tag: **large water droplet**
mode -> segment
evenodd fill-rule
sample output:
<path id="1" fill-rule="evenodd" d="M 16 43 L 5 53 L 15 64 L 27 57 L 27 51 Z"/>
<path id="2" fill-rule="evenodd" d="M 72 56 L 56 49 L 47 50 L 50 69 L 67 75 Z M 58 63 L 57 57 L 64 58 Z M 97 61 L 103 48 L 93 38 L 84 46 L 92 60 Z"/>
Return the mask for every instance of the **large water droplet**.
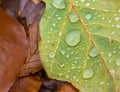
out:
<path id="1" fill-rule="evenodd" d="M 88 20 L 90 20 L 92 17 L 93 16 L 89 13 L 85 15 L 85 18 Z"/>
<path id="2" fill-rule="evenodd" d="M 66 3 L 65 0 L 53 0 L 52 3 L 53 6 L 58 9 L 64 9 L 66 7 Z"/>
<path id="3" fill-rule="evenodd" d="M 88 79 L 93 77 L 94 73 L 93 69 L 89 68 L 87 70 L 86 68 L 83 72 L 83 73 L 82 77 L 85 79 Z"/>
<path id="4" fill-rule="evenodd" d="M 120 59 L 119 57 L 116 61 L 116 65 L 119 66 L 120 66 Z"/>
<path id="5" fill-rule="evenodd" d="M 91 57 L 95 57 L 98 56 L 99 53 L 98 52 L 97 48 L 94 46 L 90 49 L 89 54 Z"/>
<path id="6" fill-rule="evenodd" d="M 77 22 L 79 19 L 75 12 L 70 12 L 69 17 L 70 22 Z"/>
<path id="7" fill-rule="evenodd" d="M 65 38 L 65 42 L 70 46 L 75 46 L 79 43 L 81 39 L 80 38 L 80 31 L 74 30 L 70 31 L 69 31 L 66 36 Z"/>

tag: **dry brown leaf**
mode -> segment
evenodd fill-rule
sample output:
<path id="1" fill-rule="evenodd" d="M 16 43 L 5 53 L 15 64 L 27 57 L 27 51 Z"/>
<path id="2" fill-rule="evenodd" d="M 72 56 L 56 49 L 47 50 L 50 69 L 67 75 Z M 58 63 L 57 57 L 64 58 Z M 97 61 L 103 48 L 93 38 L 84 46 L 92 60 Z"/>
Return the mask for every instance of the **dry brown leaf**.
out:
<path id="1" fill-rule="evenodd" d="M 79 91 L 74 87 L 70 84 L 68 83 L 66 84 L 65 84 L 56 92 L 81 92 Z"/>
<path id="2" fill-rule="evenodd" d="M 31 75 L 26 77 L 20 78 L 18 79 L 12 87 L 10 91 L 11 92 L 38 92 L 40 87 L 42 83 L 42 82 L 38 74 L 34 74 L 36 75 Z"/>
<path id="3" fill-rule="evenodd" d="M 20 12 L 18 16 L 19 19 L 24 19 L 24 18 L 26 19 L 26 23 L 21 21 L 20 22 L 24 25 L 25 28 L 27 33 L 28 33 L 29 47 L 30 45 L 29 52 L 30 53 L 27 62 L 26 60 L 26 64 L 20 76 L 25 76 L 31 73 L 33 74 L 34 73 L 38 71 L 43 68 L 40 60 L 38 48 L 38 44 L 40 40 L 39 31 L 39 22 L 43 13 L 43 12 L 45 8 L 45 3 L 41 2 L 37 4 L 36 4 L 33 2 L 29 0 L 21 0 L 20 3 Z"/>
<path id="4" fill-rule="evenodd" d="M 62 81 L 56 80 L 52 79 L 51 79 L 47 81 L 44 81 L 41 87 L 39 92 L 80 92 L 75 88 L 69 83 L 64 81 Z"/>
<path id="5" fill-rule="evenodd" d="M 24 29 L 16 20 L 9 16 L 0 8 L 0 54 L 1 52 L 0 57 L 0 92 L 8 92 L 8 91 L 13 84 L 16 79 L 17 75 L 19 75 L 20 72 L 28 56 L 28 43 Z"/>
<path id="6" fill-rule="evenodd" d="M 10 15 L 15 18 L 17 18 L 17 14 L 19 7 L 19 1 L 21 0 L 1 0 L 2 2 L 2 8 Z"/>

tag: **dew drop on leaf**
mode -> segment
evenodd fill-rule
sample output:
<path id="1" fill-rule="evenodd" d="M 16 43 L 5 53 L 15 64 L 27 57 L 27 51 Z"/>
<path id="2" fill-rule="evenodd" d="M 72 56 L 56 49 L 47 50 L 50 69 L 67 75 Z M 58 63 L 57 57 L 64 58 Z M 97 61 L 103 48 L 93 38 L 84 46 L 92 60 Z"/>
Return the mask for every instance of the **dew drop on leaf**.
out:
<path id="1" fill-rule="evenodd" d="M 66 51 L 62 50 L 59 52 L 63 55 L 66 53 L 64 52 Z"/>
<path id="2" fill-rule="evenodd" d="M 98 52 L 97 48 L 94 46 L 90 49 L 89 54 L 91 57 L 95 57 L 98 56 L 99 53 Z"/>
<path id="3" fill-rule="evenodd" d="M 53 0 L 52 3 L 53 6 L 58 9 L 62 9 L 66 8 L 66 4 L 65 0 Z"/>
<path id="4" fill-rule="evenodd" d="M 92 78 L 94 74 L 94 73 L 93 69 L 89 68 L 88 68 L 84 70 L 83 73 L 82 77 L 85 79 Z"/>
<path id="5" fill-rule="evenodd" d="M 65 37 L 65 42 L 70 46 L 76 46 L 81 40 L 80 35 L 80 31 L 74 30 L 70 31 L 69 31 Z"/>
<path id="6" fill-rule="evenodd" d="M 79 19 L 75 12 L 70 12 L 69 17 L 70 22 L 77 22 Z"/>
<path id="7" fill-rule="evenodd" d="M 85 2 L 85 0 L 80 0 L 81 2 Z"/>
<path id="8" fill-rule="evenodd" d="M 50 52 L 48 56 L 51 58 L 54 58 L 55 57 L 55 53 L 54 52 Z"/>
<path id="9" fill-rule="evenodd" d="M 89 20 L 92 18 L 92 14 L 89 13 L 85 15 L 85 17 L 88 21 Z"/>
<path id="10" fill-rule="evenodd" d="M 115 17 L 115 20 L 118 21 L 120 20 L 120 17 Z"/>
<path id="11" fill-rule="evenodd" d="M 116 61 L 116 65 L 119 66 L 120 66 L 120 59 L 119 57 Z"/>

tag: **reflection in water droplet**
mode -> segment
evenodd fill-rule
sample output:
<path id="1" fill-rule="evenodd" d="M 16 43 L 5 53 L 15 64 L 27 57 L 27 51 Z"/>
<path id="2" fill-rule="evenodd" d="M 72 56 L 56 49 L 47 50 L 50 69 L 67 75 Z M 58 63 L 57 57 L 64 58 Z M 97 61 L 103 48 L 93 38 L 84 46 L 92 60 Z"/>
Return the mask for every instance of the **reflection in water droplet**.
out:
<path id="1" fill-rule="evenodd" d="M 90 20 L 92 17 L 92 15 L 90 14 L 86 14 L 85 18 L 88 20 Z"/>
<path id="2" fill-rule="evenodd" d="M 75 46 L 81 41 L 80 36 L 80 31 L 72 30 L 74 31 L 69 31 L 66 36 L 65 38 L 65 42 L 70 46 Z"/>
<path id="3" fill-rule="evenodd" d="M 94 45 L 91 49 L 90 48 L 89 54 L 91 57 L 95 57 L 98 56 L 99 52 L 98 54 L 98 51 Z"/>
<path id="4" fill-rule="evenodd" d="M 58 9 L 64 9 L 66 7 L 66 3 L 65 0 L 53 0 L 52 3 L 53 6 Z"/>
<path id="5" fill-rule="evenodd" d="M 83 72 L 82 78 L 83 77 L 85 79 L 92 78 L 94 74 L 94 73 L 93 69 L 87 68 L 89 69 L 85 69 Z"/>
<path id="6" fill-rule="evenodd" d="M 79 19 L 75 12 L 70 12 L 69 17 L 70 22 L 77 22 Z"/>
<path id="7" fill-rule="evenodd" d="M 50 52 L 49 55 L 50 58 L 54 58 L 55 57 L 55 53 L 54 52 Z"/>
<path id="8" fill-rule="evenodd" d="M 120 59 L 119 57 L 116 61 L 116 65 L 119 66 L 120 66 Z"/>

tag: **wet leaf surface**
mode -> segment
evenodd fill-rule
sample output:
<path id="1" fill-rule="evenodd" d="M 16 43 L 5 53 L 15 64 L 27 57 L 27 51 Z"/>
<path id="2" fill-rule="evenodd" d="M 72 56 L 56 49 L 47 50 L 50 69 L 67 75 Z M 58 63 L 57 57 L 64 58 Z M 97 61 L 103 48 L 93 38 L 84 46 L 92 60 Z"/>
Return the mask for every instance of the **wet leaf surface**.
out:
<path id="1" fill-rule="evenodd" d="M 61 80 L 65 80 L 70 82 L 82 92 L 119 92 L 120 90 L 119 86 L 120 84 L 120 29 L 120 1 L 118 0 L 63 0 L 43 0 L 46 4 L 46 10 L 42 19 L 40 23 L 41 36 L 40 49 L 41 53 L 40 54 L 44 67 L 49 77 L 55 79 Z M 110 7 L 115 7 L 113 8 Z"/>

